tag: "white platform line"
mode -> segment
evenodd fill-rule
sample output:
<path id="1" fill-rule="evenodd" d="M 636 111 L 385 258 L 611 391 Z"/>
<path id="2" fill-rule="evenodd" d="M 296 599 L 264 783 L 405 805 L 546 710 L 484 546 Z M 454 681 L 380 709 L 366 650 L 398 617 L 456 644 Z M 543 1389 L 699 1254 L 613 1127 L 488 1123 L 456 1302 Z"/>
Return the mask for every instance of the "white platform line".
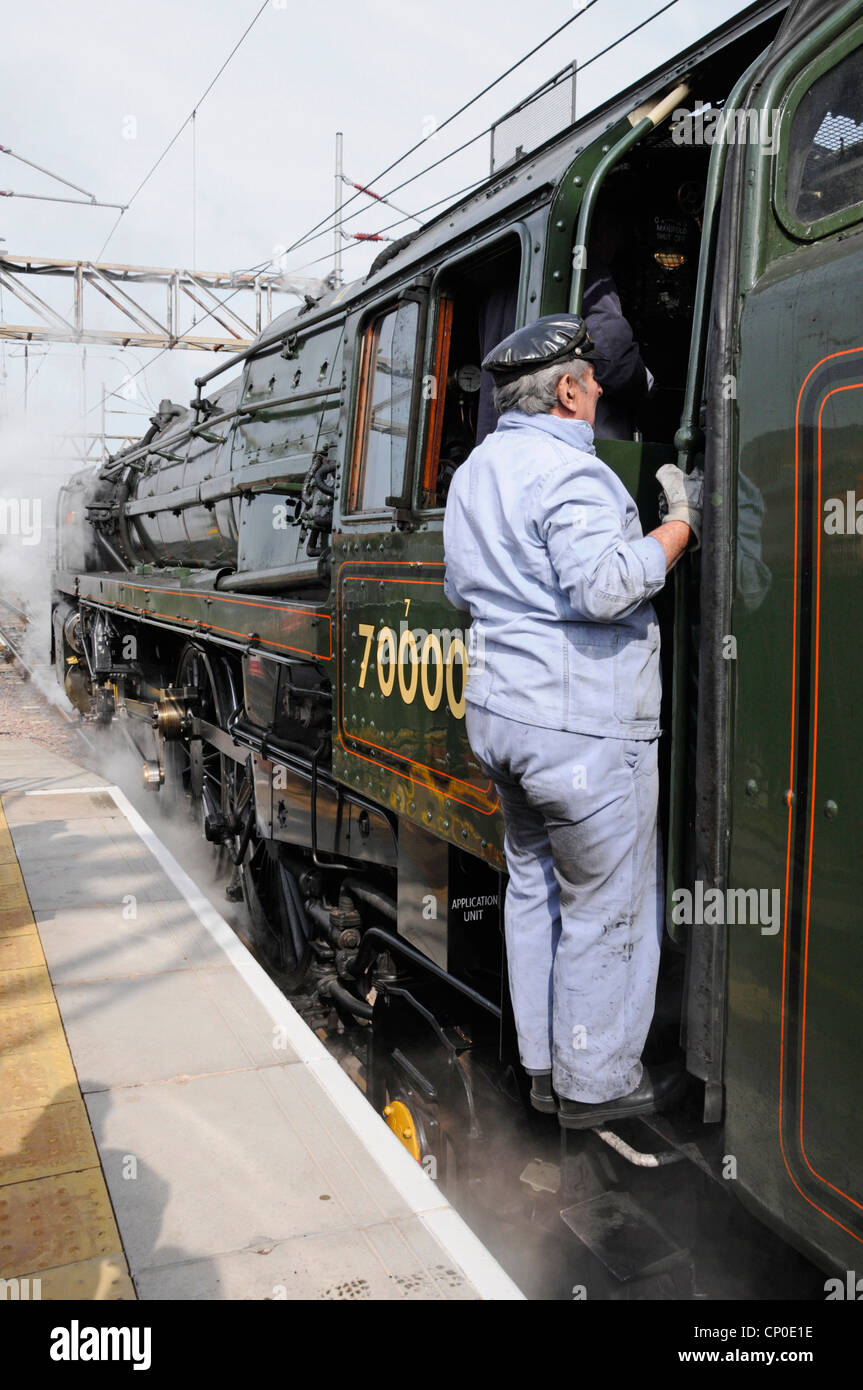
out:
<path id="1" fill-rule="evenodd" d="M 407 1151 L 233 931 L 230 926 L 118 787 L 106 784 L 101 786 L 41 789 L 26 793 L 32 797 L 107 792 L 111 797 L 198 918 L 323 1089 L 414 1214 L 453 1259 L 485 1300 L 522 1300 L 526 1297 L 455 1210 L 438 1187 Z"/>

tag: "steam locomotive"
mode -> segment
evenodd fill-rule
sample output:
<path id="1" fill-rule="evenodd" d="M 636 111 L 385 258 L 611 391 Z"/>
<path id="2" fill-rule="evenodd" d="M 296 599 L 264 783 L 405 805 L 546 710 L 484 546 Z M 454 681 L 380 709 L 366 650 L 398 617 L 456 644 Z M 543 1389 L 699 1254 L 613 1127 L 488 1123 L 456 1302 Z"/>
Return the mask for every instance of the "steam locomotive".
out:
<path id="1" fill-rule="evenodd" d="M 598 452 L 636 497 L 645 531 L 657 523 L 656 467 L 669 460 L 705 466 L 707 501 L 702 549 L 675 570 L 660 609 L 664 656 L 663 819 L 669 905 L 653 1049 L 681 1043 L 691 1083 L 688 1129 L 666 1118 L 662 1142 L 710 1167 L 768 1225 L 828 1270 L 854 1269 L 863 1248 L 860 1078 L 863 939 L 857 834 L 863 780 L 851 713 L 861 664 L 861 472 L 863 184 L 863 5 L 857 0 L 754 4 L 707 38 L 526 154 L 523 145 L 474 194 L 380 253 L 365 278 L 308 300 L 270 325 L 251 348 L 201 376 L 189 407 L 163 402 L 145 437 L 98 468 L 73 476 L 60 494 L 52 651 L 58 678 L 87 719 L 124 728 L 138 748 L 147 784 L 196 815 L 226 870 L 228 896 L 246 903 L 254 949 L 312 1018 L 336 1015 L 364 1037 L 366 1093 L 410 1151 L 452 1186 L 466 1180 L 487 1131 L 490 1098 L 526 1099 L 512 1029 L 502 934 L 503 828 L 495 791 L 471 756 L 462 719 L 471 634 L 443 596 L 442 519 L 449 479 L 493 420 L 483 354 L 511 328 L 557 310 L 579 310 L 592 220 L 623 199 L 631 211 L 612 271 L 656 385 L 632 440 L 598 440 Z M 740 912 L 767 891 L 780 905 L 764 922 Z"/>

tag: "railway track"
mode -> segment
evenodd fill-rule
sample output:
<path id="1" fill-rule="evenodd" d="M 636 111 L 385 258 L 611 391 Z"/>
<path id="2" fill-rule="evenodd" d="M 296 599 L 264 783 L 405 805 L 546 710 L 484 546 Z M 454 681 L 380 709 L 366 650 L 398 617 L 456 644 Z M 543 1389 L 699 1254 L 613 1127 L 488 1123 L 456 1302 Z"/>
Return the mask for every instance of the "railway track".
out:
<path id="1" fill-rule="evenodd" d="M 14 619 L 0 617 L 0 639 L 4 647 L 12 656 L 30 679 L 33 675 L 33 668 L 24 656 L 21 649 L 22 632 L 17 631 L 13 633 L 12 626 L 26 628 L 29 622 L 28 616 L 24 610 L 4 597 L 0 597 L 0 606 L 14 616 Z"/>
<path id="2" fill-rule="evenodd" d="M 4 597 L 0 597 L 0 604 L 8 610 L 12 612 L 21 620 L 26 624 L 30 621 L 25 610 L 13 603 L 8 599 Z"/>
<path id="3" fill-rule="evenodd" d="M 0 596 L 0 658 L 8 651 L 27 681 L 33 680 L 37 669 L 25 656 L 22 649 L 24 632 L 29 624 L 29 617 L 25 609 L 5 597 Z M 94 749 L 94 745 L 81 728 L 79 720 L 71 715 L 58 704 L 49 701 L 50 705 L 77 734 L 90 749 Z M 2 610 L 6 610 L 10 616 L 3 615 Z"/>

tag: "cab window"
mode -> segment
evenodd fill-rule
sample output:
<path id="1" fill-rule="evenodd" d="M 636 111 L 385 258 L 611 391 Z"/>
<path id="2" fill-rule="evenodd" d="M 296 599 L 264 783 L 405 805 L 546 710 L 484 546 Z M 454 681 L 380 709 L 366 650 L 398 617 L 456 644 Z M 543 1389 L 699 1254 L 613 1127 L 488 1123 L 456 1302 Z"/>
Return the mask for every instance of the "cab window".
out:
<path id="1" fill-rule="evenodd" d="M 479 365 L 487 353 L 516 327 L 521 251 L 517 238 L 510 237 L 490 254 L 446 268 L 438 281 L 431 376 L 424 394 L 429 406 L 424 439 L 419 505 L 425 510 L 444 507 L 451 477 L 473 448 L 496 427 L 497 418 L 492 399 L 492 379 Z"/>
<path id="2" fill-rule="evenodd" d="M 377 316 L 366 329 L 362 341 L 357 422 L 353 455 L 348 510 L 353 511 L 378 512 L 395 503 L 403 493 L 410 432 L 420 309 L 418 302 L 408 300 L 393 306 Z"/>
<path id="3" fill-rule="evenodd" d="M 790 218 L 810 229 L 810 235 L 819 235 L 819 223 L 863 203 L 863 47 L 858 47 L 811 83 L 794 110 L 790 126 L 784 210 Z"/>

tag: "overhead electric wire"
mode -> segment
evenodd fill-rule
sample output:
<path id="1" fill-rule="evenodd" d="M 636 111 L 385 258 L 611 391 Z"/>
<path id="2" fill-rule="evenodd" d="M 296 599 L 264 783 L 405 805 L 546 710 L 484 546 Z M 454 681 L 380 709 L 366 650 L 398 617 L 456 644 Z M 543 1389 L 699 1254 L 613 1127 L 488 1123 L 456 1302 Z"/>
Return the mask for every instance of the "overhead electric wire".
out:
<path id="1" fill-rule="evenodd" d="M 571 16 L 508 68 L 441 122 L 430 135 L 422 138 L 382 170 L 371 182 L 375 183 L 384 177 L 430 139 L 432 134 L 436 135 L 466 111 L 508 76 L 515 71 L 596 4 L 600 0 L 587 0 L 586 4 L 575 14 Z M 127 206 L 130 207 L 136 197 L 185 127 L 194 116 L 197 108 L 193 108 L 192 112 L 139 186 L 132 195 Z M 236 49 L 259 17 L 269 0 L 265 1 L 240 40 L 198 103 L 199 106 L 212 86 L 226 66 Z M 382 201 L 391 195 L 378 195 L 370 193 L 365 187 L 361 192 L 355 192 L 342 206 L 342 210 L 365 193 Z M 282 254 L 288 254 L 299 245 L 305 244 L 312 234 L 321 223 L 319 223 Z M 118 218 L 99 254 L 99 259 L 119 224 L 120 218 Z M 271 263 L 271 259 L 249 267 L 247 271 L 255 271 L 263 268 Z M 328 214 L 324 221 L 329 221 L 336 214 Z M 482 131 L 474 140 L 481 138 L 488 131 Z M 334 230 L 331 224 L 327 231 Z M 413 178 L 421 177 L 422 172 Z M 677 0 L 671 0 L 672 4 Z M 405 182 L 415 181 L 412 179 Z"/>
<path id="2" fill-rule="evenodd" d="M 503 80 L 596 4 L 599 0 L 589 0 L 584 7 L 554 31 L 438 125 L 433 133 L 438 133 L 467 110 Z M 489 134 L 493 128 L 491 124 L 456 148 L 392 188 L 384 195 L 368 194 L 380 201 L 386 201 L 395 193 L 411 184 Z M 679 0 L 666 0 L 666 3 L 579 65 L 579 73 L 617 47 L 677 4 Z M 333 231 L 334 220 L 339 214 L 332 212 L 280 254 L 283 256 Z M 428 136 L 417 142 L 372 179 L 370 183 L 377 183 L 432 137 Z M 421 211 L 426 211 L 442 202 L 447 202 L 462 196 L 464 192 L 487 181 L 489 176 L 484 175 L 466 189 L 438 200 Z M 415 220 L 415 215 L 408 214 L 381 230 L 377 236 L 407 220 Z M 272 258 L 247 268 L 244 274 L 257 271 L 272 263 Z M 305 264 L 301 269 L 331 259 L 328 254 Z M 362 194 L 358 191 L 341 206 L 340 215 L 347 206 Z M 163 347 L 147 366 L 151 366 L 169 349 Z M 239 292 L 239 288 L 226 298 L 225 304 Z M 360 245 L 361 241 L 352 241 L 348 245 Z"/>
<path id="3" fill-rule="evenodd" d="M 496 121 L 429 165 L 390 189 L 384 195 L 377 195 L 381 201 L 385 201 L 409 185 L 457 155 L 491 133 Z M 579 65 L 578 70 L 579 74 L 600 58 L 604 56 L 675 5 L 679 0 L 668 0 L 664 5 L 612 42 Z M 310 231 L 286 249 L 285 255 L 321 237 L 330 234 L 333 229 L 332 225 L 326 227 L 319 223 Z M 336 213 L 330 213 L 324 221 L 335 217 Z M 401 160 L 400 159 L 388 168 L 393 169 Z M 420 146 L 414 145 L 408 155 Z M 376 184 L 382 175 L 371 181 Z M 344 207 L 353 200 L 349 198 Z"/>
<path id="4" fill-rule="evenodd" d="M 375 200 L 384 203 L 388 206 L 392 207 L 394 211 L 398 212 L 408 219 L 419 220 L 415 215 L 406 213 L 404 209 L 399 208 L 389 202 L 384 196 L 377 193 L 371 189 L 363 186 L 353 181 L 342 172 L 340 179 L 348 186 L 353 188 Z"/>
<path id="5" fill-rule="evenodd" d="M 128 210 L 156 171 L 188 125 L 195 119 L 197 111 L 211 91 L 262 14 L 270 5 L 271 0 L 264 0 L 252 19 L 190 112 L 136 188 L 130 198 L 126 208 Z M 104 251 L 113 236 L 122 217 L 122 212 L 110 232 L 97 258 L 101 260 Z"/>
<path id="6" fill-rule="evenodd" d="M 75 184 L 71 181 L 41 166 L 19 154 L 10 147 L 0 145 L 0 152 L 44 174 L 48 177 L 78 192 L 83 194 L 89 205 L 96 206 L 101 206 L 125 209 L 126 205 L 102 202 L 96 199 L 95 195 Z M 77 203 L 81 200 L 54 198 L 43 195 L 20 193 L 15 193 L 11 191 L 3 191 L 2 196 L 13 197 L 37 198 L 43 200 L 72 202 Z"/>
<path id="7" fill-rule="evenodd" d="M 444 203 L 449 203 L 462 197 L 487 182 L 487 176 L 484 175 L 453 193 L 452 192 L 419 210 L 419 217 Z M 331 252 L 286 273 L 298 274 L 311 267 L 331 259 Z M 142 372 L 151 366 L 170 349 L 166 347 L 159 350 L 157 355 L 124 382 L 124 386 Z M 413 215 L 407 214 L 381 229 L 381 233 L 391 230 L 409 220 L 413 220 Z M 272 262 L 266 261 L 241 273 L 249 273 L 253 270 L 262 268 Z M 221 303 L 226 304 L 241 290 L 237 288 Z M 120 394 L 122 387 L 108 394 L 105 399 Z M 96 404 L 86 413 L 90 414 L 100 403 Z M 356 241 L 350 245 L 360 245 Z"/>
<path id="8" fill-rule="evenodd" d="M 429 212 L 443 204 L 449 204 L 463 197 L 488 182 L 488 175 L 484 175 L 458 190 L 451 192 L 420 209 L 417 214 L 406 214 L 379 229 L 375 235 L 381 236 L 408 221 L 413 220 Z M 327 253 L 294 269 L 286 274 L 298 274 L 318 264 L 331 260 L 331 253 Z M 419 230 L 423 229 L 427 224 L 423 223 Z"/>
<path id="9" fill-rule="evenodd" d="M 92 207 L 119 208 L 125 210 L 127 205 L 123 205 L 105 202 L 93 198 L 87 199 L 74 199 L 52 195 L 40 195 L 32 193 L 17 192 L 12 190 L 0 190 L 0 197 L 11 198 L 19 198 Z"/>
<path id="10" fill-rule="evenodd" d="M 441 123 L 435 125 L 434 130 L 413 145 L 366 183 L 377 183 L 430 139 L 438 134 L 501 82 L 515 71 L 595 5 L 599 0 L 588 0 L 582 9 L 561 24 L 544 39 L 467 101 Z M 286 254 L 303 244 L 336 214 L 330 213 L 287 249 Z M 340 212 L 361 195 L 356 193 L 347 199 Z M 332 231 L 332 225 L 325 228 L 326 233 Z"/>
<path id="11" fill-rule="evenodd" d="M 101 260 L 120 223 L 125 211 L 129 210 L 137 197 L 149 181 L 186 127 L 195 117 L 198 109 L 211 91 L 264 11 L 270 5 L 270 0 L 263 0 L 262 4 L 198 100 L 192 110 L 144 177 L 140 182 L 127 203 L 120 212 L 115 222 L 95 259 L 97 262 Z M 34 383 L 44 362 L 55 344 L 51 344 L 39 365 L 33 379 Z M 154 358 L 147 366 L 151 365 L 158 359 Z M 19 397 L 16 407 L 22 398 Z M 134 376 L 140 374 L 136 372 Z"/>

